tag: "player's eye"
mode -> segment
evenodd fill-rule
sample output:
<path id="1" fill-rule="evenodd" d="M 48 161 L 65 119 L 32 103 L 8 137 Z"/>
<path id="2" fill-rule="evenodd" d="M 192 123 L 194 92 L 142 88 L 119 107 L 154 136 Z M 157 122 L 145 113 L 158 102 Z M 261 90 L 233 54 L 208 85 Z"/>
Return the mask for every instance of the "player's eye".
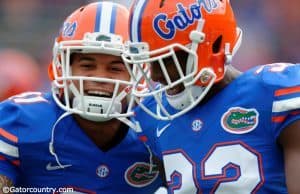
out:
<path id="1" fill-rule="evenodd" d="M 81 63 L 79 66 L 81 69 L 91 69 L 95 68 L 95 64 L 86 62 Z"/>
<path id="2" fill-rule="evenodd" d="M 114 72 L 123 72 L 127 71 L 127 70 L 124 64 L 122 63 L 124 62 L 114 62 L 114 63 L 110 65 L 110 70 Z"/>

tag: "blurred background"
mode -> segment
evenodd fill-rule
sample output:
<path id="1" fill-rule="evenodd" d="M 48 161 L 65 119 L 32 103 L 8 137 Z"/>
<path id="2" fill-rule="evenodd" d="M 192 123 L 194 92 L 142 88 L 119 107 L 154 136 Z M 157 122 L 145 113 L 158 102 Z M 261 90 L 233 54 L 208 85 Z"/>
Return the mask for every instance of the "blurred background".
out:
<path id="1" fill-rule="evenodd" d="M 15 79 L 22 71 L 23 76 L 20 84 L 25 84 L 25 82 L 33 83 L 31 87 L 36 90 L 47 91 L 50 86 L 47 75 L 47 67 L 51 60 L 52 55 L 51 53 L 54 39 L 57 34 L 62 23 L 67 16 L 80 6 L 95 1 L 89 0 L 0 0 L 0 92 L 8 90 L 5 83 Z M 244 33 L 242 45 L 234 60 L 234 65 L 243 71 L 253 66 L 263 64 L 275 62 L 291 62 L 295 63 L 300 61 L 300 40 L 299 36 L 300 32 L 300 0 L 231 0 L 232 5 L 236 15 L 238 24 L 242 29 Z M 129 7 L 131 0 L 113 0 Z M 17 66 L 23 65 L 23 68 Z"/>

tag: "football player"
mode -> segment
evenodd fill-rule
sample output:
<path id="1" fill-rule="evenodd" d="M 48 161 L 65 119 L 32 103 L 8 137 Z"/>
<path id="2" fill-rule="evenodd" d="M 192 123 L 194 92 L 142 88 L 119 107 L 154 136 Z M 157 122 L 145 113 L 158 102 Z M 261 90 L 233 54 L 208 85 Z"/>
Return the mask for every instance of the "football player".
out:
<path id="1" fill-rule="evenodd" d="M 41 191 L 45 192 L 44 188 L 51 188 L 45 191 L 59 193 L 65 191 L 79 193 L 111 193 L 115 194 L 134 193 L 154 193 L 161 184 L 161 180 L 158 176 L 158 168 L 154 165 L 150 165 L 151 151 L 137 138 L 136 134 L 125 124 L 131 125 L 126 117 L 132 116 L 129 89 L 132 85 L 128 71 L 123 62 L 120 55 L 124 47 L 123 43 L 128 37 L 128 20 L 129 12 L 124 6 L 110 2 L 97 2 L 81 7 L 73 12 L 65 21 L 55 42 L 53 50 L 53 60 L 49 68 L 49 74 L 52 80 L 52 93 L 29 92 L 14 96 L 0 104 L 0 192 L 14 192 L 23 191 L 27 188 L 36 188 L 29 191 Z"/>
<path id="2" fill-rule="evenodd" d="M 33 57 L 22 51 L 14 49 L 0 49 L 0 60 L 1 58 L 0 67 L 0 102 L 8 98 L 13 95 L 27 91 L 31 91 L 36 89 L 40 87 L 39 82 L 39 66 Z"/>
<path id="3" fill-rule="evenodd" d="M 163 162 L 169 193 L 228 193 L 232 194 L 259 193 L 288 193 L 296 194 L 300 193 L 300 169 L 297 165 L 300 161 L 300 64 L 278 63 L 259 66 L 242 73 L 231 65 L 232 58 L 241 43 L 242 31 L 238 28 L 229 0 L 175 0 L 171 1 L 157 0 L 150 1 L 142 0 L 135 0 L 131 9 L 130 30 L 131 42 L 126 53 L 122 55 L 126 62 L 137 67 L 140 71 L 142 76 L 136 76 L 132 73 L 137 83 L 132 92 L 134 96 L 146 98 L 140 104 L 140 111 L 136 112 L 139 120 L 147 120 L 147 122 L 141 122 L 143 133 L 147 137 L 143 138 Z M 148 90 L 141 90 L 138 86 L 142 83 L 146 86 Z M 145 118 L 146 113 L 161 121 Z"/>

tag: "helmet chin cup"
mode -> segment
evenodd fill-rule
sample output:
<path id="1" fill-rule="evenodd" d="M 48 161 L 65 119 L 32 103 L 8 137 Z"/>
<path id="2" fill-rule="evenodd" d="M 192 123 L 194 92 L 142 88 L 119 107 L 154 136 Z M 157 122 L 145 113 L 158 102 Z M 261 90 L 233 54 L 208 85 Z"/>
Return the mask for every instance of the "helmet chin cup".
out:
<path id="1" fill-rule="evenodd" d="M 200 86 L 193 85 L 188 88 L 186 88 L 181 92 L 179 94 L 173 95 L 168 95 L 166 91 L 166 98 L 168 102 L 173 108 L 177 110 L 181 110 L 185 109 L 192 104 L 192 102 L 196 100 L 201 94 L 204 90 L 204 88 Z"/>
<path id="2" fill-rule="evenodd" d="M 91 96 L 85 96 L 79 97 L 81 96 L 75 96 L 73 100 L 73 108 L 77 110 L 78 110 L 80 116 L 85 119 L 92 121 L 98 122 L 102 122 L 110 120 L 115 117 L 108 116 L 115 113 L 121 113 L 122 111 L 122 106 L 121 102 L 117 102 L 117 101 L 112 102 L 112 100 L 108 98 Z M 102 115 L 104 116 L 99 116 Z"/>
<path id="3" fill-rule="evenodd" d="M 138 103 L 143 110 L 151 116 L 159 120 L 172 120 L 186 113 L 190 110 L 197 106 L 204 98 L 210 90 L 216 80 L 216 75 L 212 69 L 208 68 L 204 68 L 196 75 L 192 81 L 183 82 L 186 89 L 175 95 L 167 95 L 167 87 L 160 91 L 155 93 L 151 93 L 147 96 L 152 96 L 156 102 L 156 109 L 154 110 L 150 109 L 142 104 L 144 103 Z M 163 100 L 163 96 L 165 96 L 167 102 L 170 106 L 177 111 L 173 111 L 167 108 L 167 107 Z M 205 86 L 195 85 L 195 82 L 202 79 L 206 84 Z"/>

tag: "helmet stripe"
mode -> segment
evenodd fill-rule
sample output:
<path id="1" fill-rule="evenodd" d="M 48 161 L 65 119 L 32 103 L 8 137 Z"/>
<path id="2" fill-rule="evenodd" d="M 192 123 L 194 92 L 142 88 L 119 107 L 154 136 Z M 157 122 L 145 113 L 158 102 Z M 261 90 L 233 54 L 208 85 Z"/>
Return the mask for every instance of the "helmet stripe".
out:
<path id="1" fill-rule="evenodd" d="M 132 32 L 133 34 L 132 30 L 133 32 L 132 28 L 132 24 L 133 16 L 134 12 L 132 11 L 130 11 L 129 20 L 129 37 L 130 41 L 134 41 L 133 40 Z M 137 1 L 134 1 L 132 5 L 130 6 L 132 6 L 131 9 L 133 9 L 134 3 Z"/>
<path id="2" fill-rule="evenodd" d="M 95 31 L 100 32 L 107 33 L 114 32 L 115 23 L 116 17 L 115 18 L 116 7 L 111 3 L 107 2 L 103 2 L 98 5 L 97 10 L 96 18 Z M 107 19 L 107 18 L 111 18 L 112 19 Z M 114 14 L 113 12 L 114 10 Z"/>
<path id="3" fill-rule="evenodd" d="M 115 4 L 114 4 L 112 8 L 111 19 L 110 29 L 110 33 L 115 33 L 116 20 L 117 16 L 116 18 L 117 14 L 117 8 Z"/>
<path id="4" fill-rule="evenodd" d="M 96 16 L 95 27 L 94 31 L 97 32 L 99 32 L 100 25 L 101 17 L 102 4 L 100 2 L 97 7 Z"/>
<path id="5" fill-rule="evenodd" d="M 140 0 L 142 1 L 137 1 L 139 2 L 135 5 L 136 7 L 130 22 L 130 28 L 131 32 L 130 35 L 131 39 L 133 42 L 137 42 L 141 41 L 141 21 L 142 15 L 146 6 L 146 5 L 148 2 L 148 0 Z"/>

